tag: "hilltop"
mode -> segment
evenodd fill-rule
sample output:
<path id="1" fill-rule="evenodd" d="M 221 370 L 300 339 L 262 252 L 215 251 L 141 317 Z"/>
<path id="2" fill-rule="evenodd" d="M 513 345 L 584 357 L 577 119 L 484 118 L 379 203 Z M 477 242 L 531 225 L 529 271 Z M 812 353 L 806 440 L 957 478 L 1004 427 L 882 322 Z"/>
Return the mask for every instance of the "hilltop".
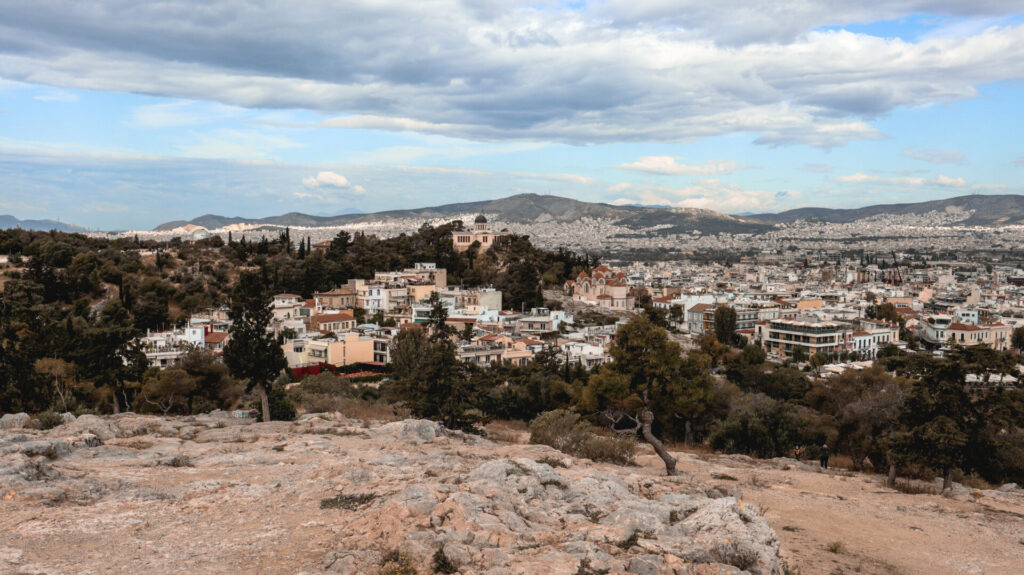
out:
<path id="1" fill-rule="evenodd" d="M 968 226 L 992 226 L 1018 224 L 1024 223 L 1024 195 L 968 195 L 945 199 L 914 203 L 882 204 L 853 209 L 837 209 L 813 207 L 807 207 L 776 213 L 755 214 L 749 217 L 768 222 L 779 223 L 790 223 L 798 220 L 813 219 L 831 223 L 848 223 L 877 215 L 918 215 L 933 212 L 941 212 L 954 213 L 960 211 L 972 211 L 971 216 L 957 224 Z"/>
<path id="2" fill-rule="evenodd" d="M 1024 491 L 1011 485 L 997 490 L 970 490 L 958 485 L 950 497 L 905 494 L 883 487 L 879 476 L 820 468 L 786 458 L 758 460 L 743 456 L 676 452 L 682 477 L 661 477 L 662 462 L 647 448 L 632 468 L 574 458 L 544 446 L 522 444 L 523 434 L 505 433 L 500 442 L 444 430 L 435 423 L 413 420 L 381 424 L 348 419 L 338 413 L 305 415 L 295 422 L 254 423 L 217 413 L 179 418 L 86 415 L 50 431 L 0 428 L 0 572 L 79 573 L 235 573 L 247 570 L 269 573 L 377 574 L 389 551 L 399 551 L 418 574 L 431 573 L 438 549 L 459 573 L 498 575 L 602 573 L 621 574 L 815 573 L 889 575 L 962 573 L 1013 574 L 1024 561 Z M 117 562 L 110 562 L 109 541 L 118 540 Z"/>
<path id="3" fill-rule="evenodd" d="M 738 566 L 755 575 L 782 575 L 777 536 L 755 507 L 691 479 L 660 477 L 646 469 L 605 465 L 570 457 L 545 446 L 498 443 L 441 428 L 422 419 L 370 425 L 335 414 L 308 415 L 295 422 L 253 423 L 221 413 L 183 418 L 142 417 L 131 414 L 102 418 L 86 415 L 47 432 L 17 429 L 0 432 L 0 572 L 65 573 L 271 573 L 398 574 L 575 575 L 580 573 L 695 574 L 738 573 Z"/>
<path id="4" fill-rule="evenodd" d="M 85 232 L 86 229 L 75 225 L 48 219 L 38 220 L 33 219 L 21 220 L 11 215 L 0 215 L 0 229 L 14 229 L 18 228 L 33 231 L 48 231 L 53 230 L 70 233 L 76 233 Z"/>
<path id="5" fill-rule="evenodd" d="M 240 224 L 303 227 L 331 227 L 369 222 L 414 219 L 424 220 L 462 216 L 469 214 L 486 214 L 500 221 L 518 223 L 573 222 L 585 217 L 611 220 L 620 225 L 634 229 L 663 226 L 663 233 L 686 233 L 694 231 L 706 234 L 723 233 L 759 233 L 772 228 L 770 224 L 750 218 L 726 215 L 709 210 L 620 206 L 602 203 L 585 202 L 551 195 L 519 194 L 505 198 L 402 210 L 395 210 L 364 214 L 345 214 L 334 216 L 315 216 L 299 213 L 293 213 L 263 218 L 226 217 L 209 214 L 187 221 L 174 221 L 157 226 L 153 231 L 169 231 L 188 225 L 200 226 L 209 230 Z"/>

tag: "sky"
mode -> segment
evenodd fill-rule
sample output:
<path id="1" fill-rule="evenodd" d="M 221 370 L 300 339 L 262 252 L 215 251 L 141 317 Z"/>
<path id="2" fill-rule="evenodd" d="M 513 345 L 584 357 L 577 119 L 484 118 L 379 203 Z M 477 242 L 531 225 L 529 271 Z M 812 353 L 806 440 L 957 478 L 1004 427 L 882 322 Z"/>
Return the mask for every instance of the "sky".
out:
<path id="1" fill-rule="evenodd" d="M 704 208 L 734 214 L 773 212 L 805 206 L 849 207 L 977 194 L 1024 193 L 1024 0 L 892 0 L 872 4 L 837 0 L 606 0 L 595 2 L 491 0 L 296 0 L 289 2 L 262 0 L 8 0 L 0 3 L 0 211 L 21 218 L 53 218 L 94 229 L 148 229 L 164 222 L 211 214 L 260 218 L 295 211 L 318 215 L 398 209 L 495 198 L 527 192 L 612 203 Z"/>

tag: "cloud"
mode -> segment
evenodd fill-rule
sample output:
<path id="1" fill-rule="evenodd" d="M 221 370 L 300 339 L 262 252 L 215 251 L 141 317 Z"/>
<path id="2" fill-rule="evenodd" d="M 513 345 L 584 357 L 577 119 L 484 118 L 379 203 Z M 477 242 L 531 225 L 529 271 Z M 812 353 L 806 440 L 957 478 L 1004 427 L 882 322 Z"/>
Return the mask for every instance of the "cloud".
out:
<path id="1" fill-rule="evenodd" d="M 593 178 L 575 174 L 561 173 L 551 173 L 547 174 L 543 173 L 525 172 L 509 172 L 510 175 L 516 176 L 524 178 L 562 182 L 566 182 L 578 184 L 589 184 L 595 181 Z"/>
<path id="2" fill-rule="evenodd" d="M 365 194 L 366 189 L 359 185 L 354 185 L 344 176 L 332 171 L 321 171 L 314 176 L 310 176 L 302 179 L 302 183 L 307 189 L 328 188 L 333 188 L 336 190 L 343 190 L 350 194 L 359 195 Z M 324 193 L 300 192 L 294 192 L 294 196 L 298 198 L 307 198 L 324 199 L 328 196 Z"/>
<path id="3" fill-rule="evenodd" d="M 911 187 L 946 188 L 954 188 L 961 189 L 968 188 L 980 190 L 997 190 L 1005 187 L 1000 185 L 972 184 L 962 177 L 951 177 L 940 174 L 933 178 L 900 176 L 894 177 L 874 175 L 863 173 L 855 173 L 838 177 L 835 181 L 842 183 Z"/>
<path id="4" fill-rule="evenodd" d="M 216 103 L 189 101 L 185 100 L 156 104 L 135 107 L 131 112 L 129 124 L 137 127 L 150 128 L 161 128 L 205 124 L 239 117 L 246 113 L 244 109 Z"/>
<path id="5" fill-rule="evenodd" d="M 345 188 L 350 186 L 348 179 L 341 175 L 330 171 L 321 171 L 314 177 L 310 177 L 303 179 L 303 184 L 307 187 L 315 188 L 321 185 L 341 188 Z"/>
<path id="6" fill-rule="evenodd" d="M 324 126 L 431 134 L 481 141 L 541 141 L 580 144 L 632 141 L 688 142 L 719 134 L 752 134 L 758 144 L 769 146 L 807 145 L 830 149 L 852 141 L 885 137 L 868 123 L 899 108 L 928 106 L 976 97 L 978 85 L 1024 78 L 1024 27 L 1013 22 L 1014 8 L 996 0 L 896 0 L 884 3 L 853 3 L 836 0 L 784 0 L 763 5 L 737 0 L 709 4 L 695 0 L 612 0 L 564 8 L 513 1 L 360 2 L 339 9 L 334 3 L 313 0 L 300 11 L 285 3 L 255 3 L 242 0 L 211 0 L 190 8 L 186 2 L 136 3 L 127 11 L 120 0 L 81 2 L 35 0 L 29 10 L 21 3 L 0 3 L 0 76 L 19 82 L 67 88 L 151 94 L 253 109 L 308 109 L 328 115 Z M 942 31 L 916 42 L 823 28 L 901 18 L 919 14 L 950 14 L 962 18 L 988 19 L 995 25 L 964 31 Z"/>
<path id="7" fill-rule="evenodd" d="M 1024 156 L 1016 158 L 1013 162 L 1013 165 L 1020 167 L 1024 167 Z"/>
<path id="8" fill-rule="evenodd" d="M 815 173 L 827 173 L 831 172 L 833 168 L 829 164 L 811 163 L 801 165 L 799 169 L 805 171 Z"/>
<path id="9" fill-rule="evenodd" d="M 639 159 L 634 162 L 621 164 L 617 168 L 656 174 L 671 175 L 723 175 L 750 168 L 750 166 L 729 160 L 710 160 L 700 165 L 690 165 L 680 164 L 672 156 L 647 156 Z"/>
<path id="10" fill-rule="evenodd" d="M 177 150 L 183 156 L 195 158 L 215 158 L 222 159 L 259 160 L 272 159 L 275 152 L 279 150 L 300 147 L 299 143 L 285 137 L 254 131 L 231 129 L 219 129 L 208 132 L 195 134 L 196 141 L 192 143 L 178 146 Z"/>
<path id="11" fill-rule="evenodd" d="M 906 157 L 932 163 L 941 164 L 963 164 L 965 160 L 965 156 L 959 150 L 953 149 L 946 150 L 928 149 L 915 150 L 909 147 L 905 147 L 901 154 Z"/>
<path id="12" fill-rule="evenodd" d="M 61 90 L 56 90 L 54 91 L 50 91 L 44 94 L 38 95 L 33 98 L 38 101 L 46 102 L 69 103 L 73 103 L 79 101 L 79 95 L 74 93 Z"/>
<path id="13" fill-rule="evenodd" d="M 738 184 L 724 182 L 715 178 L 696 180 L 689 186 L 678 188 L 659 186 L 643 186 L 631 185 L 608 191 L 627 194 L 610 201 L 617 205 L 634 204 L 683 208 L 706 209 L 719 212 L 730 213 L 770 210 L 776 206 L 776 200 L 786 199 L 775 192 L 748 189 Z"/>

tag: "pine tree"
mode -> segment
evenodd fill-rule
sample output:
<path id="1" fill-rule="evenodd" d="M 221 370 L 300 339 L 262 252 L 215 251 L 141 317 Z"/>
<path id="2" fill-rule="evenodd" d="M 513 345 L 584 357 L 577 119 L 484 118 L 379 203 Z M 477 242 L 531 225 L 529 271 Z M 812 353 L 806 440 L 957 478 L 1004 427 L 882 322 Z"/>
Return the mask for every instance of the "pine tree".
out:
<path id="1" fill-rule="evenodd" d="M 233 323 L 229 330 L 230 338 L 224 350 L 223 359 L 233 376 L 247 381 L 247 392 L 256 389 L 260 397 L 264 421 L 270 421 L 269 391 L 273 382 L 287 366 L 283 351 L 269 328 L 273 315 L 265 282 L 259 273 L 244 272 L 232 293 L 229 316 Z"/>

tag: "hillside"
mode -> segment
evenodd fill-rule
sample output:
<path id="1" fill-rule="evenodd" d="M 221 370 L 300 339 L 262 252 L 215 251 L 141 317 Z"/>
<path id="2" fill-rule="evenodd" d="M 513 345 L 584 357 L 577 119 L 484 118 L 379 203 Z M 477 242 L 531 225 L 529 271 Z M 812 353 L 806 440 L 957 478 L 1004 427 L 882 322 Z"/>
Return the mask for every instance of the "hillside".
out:
<path id="1" fill-rule="evenodd" d="M 923 214 L 936 211 L 943 212 L 958 210 L 969 210 L 974 212 L 972 216 L 959 224 L 971 226 L 994 226 L 1024 223 L 1024 195 L 968 195 L 945 199 L 914 203 L 888 204 L 875 205 L 854 209 L 837 209 L 810 207 L 800 208 L 775 214 L 767 213 L 750 216 L 755 219 L 776 223 L 789 223 L 803 219 L 817 219 L 825 222 L 838 223 L 847 223 L 874 216 L 887 214 L 898 215 Z"/>
<path id="2" fill-rule="evenodd" d="M 83 228 L 75 225 L 48 219 L 42 220 L 22 220 L 10 215 L 0 215 L 0 229 L 9 229 L 20 228 L 25 230 L 38 231 L 48 231 L 53 230 L 70 233 L 78 233 L 87 231 Z"/>
<path id="3" fill-rule="evenodd" d="M 304 417 L 298 422 L 253 423 L 222 413 L 183 418 L 142 417 L 131 414 L 104 418 L 88 415 L 47 432 L 18 429 L 0 432 L 0 573 L 326 573 L 351 575 L 460 573 L 464 575 L 738 573 L 737 565 L 754 575 L 782 575 L 777 536 L 755 507 L 685 477 L 663 478 L 644 470 L 574 459 L 545 446 L 495 443 L 475 436 L 445 431 L 433 422 L 411 420 L 366 426 L 335 413 Z M 110 541 L 117 541 L 117 561 L 111 561 Z"/>
<path id="4" fill-rule="evenodd" d="M 304 227 L 329 227 L 384 220 L 409 219 L 431 219 L 481 213 L 491 215 L 500 221 L 518 223 L 573 222 L 585 217 L 611 219 L 624 226 L 632 228 L 663 226 L 662 233 L 687 233 L 693 231 L 704 233 L 730 232 L 735 233 L 757 233 L 770 229 L 771 225 L 754 219 L 727 215 L 709 210 L 657 208 L 586 202 L 550 195 L 521 194 L 499 199 L 402 210 L 395 210 L 364 214 L 344 214 L 336 216 L 315 216 L 299 213 L 255 219 L 219 216 L 208 214 L 189 221 L 172 221 L 159 226 L 153 231 L 169 231 L 190 224 L 212 229 L 234 224 L 270 225 Z"/>
<path id="5" fill-rule="evenodd" d="M 0 428 L 0 573 L 285 573 L 378 575 L 388 551 L 399 551 L 415 569 L 400 573 L 430 574 L 437 549 L 464 575 L 610 573 L 765 574 L 802 573 L 882 575 L 1016 574 L 1024 560 L 1024 491 L 1011 485 L 991 490 L 970 490 L 957 485 L 951 496 L 905 494 L 881 486 L 882 477 L 820 467 L 786 458 L 758 460 L 742 456 L 676 452 L 683 476 L 667 478 L 660 460 L 646 448 L 636 467 L 622 467 L 570 457 L 547 447 L 515 443 L 515 433 L 500 443 L 445 430 L 430 422 L 362 423 L 337 414 L 306 415 L 296 422 L 255 423 L 219 412 L 191 417 L 85 416 L 49 431 Z M 118 561 L 109 562 L 109 541 L 118 540 Z M 360 500 L 337 495 L 370 495 Z"/>

